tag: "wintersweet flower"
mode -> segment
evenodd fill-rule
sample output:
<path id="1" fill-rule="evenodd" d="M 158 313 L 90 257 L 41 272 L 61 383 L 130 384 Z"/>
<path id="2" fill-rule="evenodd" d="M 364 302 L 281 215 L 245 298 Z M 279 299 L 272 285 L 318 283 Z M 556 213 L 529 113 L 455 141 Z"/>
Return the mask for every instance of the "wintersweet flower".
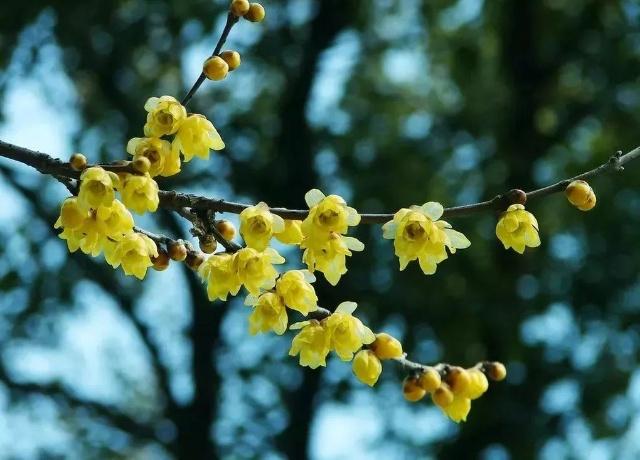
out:
<path id="1" fill-rule="evenodd" d="M 172 143 L 172 148 L 175 154 L 182 152 L 185 162 L 189 161 L 195 156 L 205 159 L 209 158 L 210 149 L 217 150 L 222 150 L 225 146 L 221 137 L 211 122 L 202 115 L 196 114 L 190 116 L 183 121 Z"/>
<path id="2" fill-rule="evenodd" d="M 226 253 L 211 255 L 199 267 L 198 272 L 200 276 L 207 284 L 207 292 L 210 302 L 218 299 L 226 301 L 229 294 L 236 295 L 241 287 L 241 284 L 236 274 L 233 270 L 233 255 Z"/>
<path id="3" fill-rule="evenodd" d="M 400 209 L 394 216 L 393 220 L 383 225 L 383 238 L 394 240 L 395 254 L 399 257 L 400 270 L 404 270 L 409 262 L 417 259 L 422 270 L 426 274 L 434 274 L 437 269 L 437 264 L 448 258 L 447 248 L 452 255 L 458 249 L 463 249 L 470 246 L 470 242 L 463 234 L 452 229 L 450 224 L 440 219 L 444 210 L 441 204 L 434 202 L 428 202 L 421 206 Z"/>
<path id="4" fill-rule="evenodd" d="M 353 251 L 362 251 L 364 248 L 364 244 L 355 238 L 344 236 L 333 232 L 328 235 L 327 239 L 322 246 L 316 247 L 306 247 L 303 256 L 303 262 L 306 263 L 310 271 L 318 270 L 324 274 L 328 282 L 334 286 L 338 283 L 342 275 L 347 272 L 346 263 L 346 256 L 351 256 Z M 304 241 L 300 248 L 304 248 L 305 244 Z"/>
<path id="5" fill-rule="evenodd" d="M 122 199 L 126 207 L 141 215 L 147 211 L 154 212 L 157 210 L 159 202 L 159 189 L 157 183 L 147 174 L 141 175 L 127 174 L 121 190 Z"/>
<path id="6" fill-rule="evenodd" d="M 389 334 L 384 332 L 382 333 L 377 333 L 375 341 L 369 347 L 379 359 L 383 360 L 399 358 L 403 355 L 403 351 L 401 343 L 395 338 Z"/>
<path id="7" fill-rule="evenodd" d="M 159 137 L 175 133 L 187 116 L 186 109 L 173 96 L 164 96 L 160 97 L 152 97 L 147 100 L 143 108 L 148 112 L 146 124 L 144 126 L 144 132 L 146 137 Z"/>
<path id="8" fill-rule="evenodd" d="M 258 333 L 264 333 L 271 330 L 280 335 L 284 334 L 287 328 L 288 322 L 288 318 L 285 306 L 279 296 L 271 292 L 266 292 L 259 296 L 253 308 L 253 311 L 249 317 L 249 331 L 252 336 Z"/>
<path id="9" fill-rule="evenodd" d="M 282 232 L 285 226 L 284 221 L 281 217 L 271 213 L 267 203 L 261 202 L 256 205 L 244 209 L 240 214 L 240 232 L 248 247 L 254 248 L 259 251 L 266 249 L 274 233 Z"/>
<path id="10" fill-rule="evenodd" d="M 133 138 L 128 141 L 126 151 L 135 158 L 144 157 L 149 160 L 151 166 L 148 172 L 152 178 L 159 175 L 168 176 L 176 174 L 180 171 L 180 160 L 179 155 L 173 155 L 171 145 L 168 141 L 160 139 L 156 137 L 147 137 L 143 138 Z"/>
<path id="11" fill-rule="evenodd" d="M 278 254 L 274 249 L 268 248 L 261 252 L 251 248 L 241 248 L 233 257 L 232 269 L 239 282 L 253 295 L 258 295 L 261 289 L 268 290 L 274 287 L 278 273 L 272 264 L 282 264 L 286 260 Z"/>
<path id="12" fill-rule="evenodd" d="M 458 395 L 454 395 L 453 400 L 449 405 L 439 406 L 443 413 L 447 415 L 453 422 L 459 423 L 466 420 L 471 408 L 471 400 L 466 397 Z"/>
<path id="13" fill-rule="evenodd" d="M 372 343 L 376 338 L 372 331 L 367 327 L 357 318 L 351 315 L 357 307 L 356 302 L 342 302 L 331 315 L 326 320 L 326 327 L 329 332 L 330 338 L 330 348 L 334 350 L 342 360 L 347 361 L 351 360 L 355 352 L 359 350 L 363 345 Z"/>
<path id="14" fill-rule="evenodd" d="M 301 329 L 299 333 L 294 337 L 289 353 L 290 356 L 295 356 L 299 354 L 299 364 L 302 366 L 307 366 L 314 369 L 320 366 L 326 366 L 326 357 L 330 350 L 329 347 L 330 338 L 329 333 L 325 327 L 319 322 L 314 320 L 293 324 L 289 329 Z"/>
<path id="15" fill-rule="evenodd" d="M 86 209 L 92 208 L 95 209 L 101 206 L 110 206 L 115 198 L 115 190 L 119 184 L 119 180 L 116 174 L 107 171 L 100 167 L 92 167 L 85 170 L 81 175 L 81 181 L 78 196 L 78 203 Z"/>
<path id="16" fill-rule="evenodd" d="M 379 358 L 370 350 L 360 350 L 353 359 L 352 366 L 352 370 L 355 376 L 362 382 L 372 387 L 375 385 L 382 371 L 382 365 Z"/>
<path id="17" fill-rule="evenodd" d="M 512 204 L 508 208 L 501 216 L 496 226 L 496 235 L 506 249 L 512 248 L 517 252 L 522 254 L 526 247 L 538 247 L 541 243 L 538 232 L 538 223 L 534 215 L 527 211 L 523 205 L 519 204 Z"/>
<path id="18" fill-rule="evenodd" d="M 62 228 L 70 230 L 77 230 L 81 228 L 87 218 L 89 217 L 90 213 L 81 206 L 77 197 L 71 197 L 64 200 L 63 204 L 61 206 L 60 215 L 55 224 L 54 223 L 54 228 Z"/>
<path id="19" fill-rule="evenodd" d="M 132 275 L 141 280 L 145 277 L 148 267 L 152 266 L 151 257 L 158 257 L 157 245 L 148 236 L 132 232 L 124 237 L 115 244 L 115 248 L 108 250 L 107 262 L 115 268 L 121 265 L 126 275 Z"/>
<path id="20" fill-rule="evenodd" d="M 582 211 L 588 211 L 595 207 L 597 200 L 595 193 L 589 184 L 583 180 L 574 180 L 566 187 L 565 194 L 570 203 Z"/>
<path id="21" fill-rule="evenodd" d="M 284 220 L 284 229 L 278 233 L 274 233 L 275 238 L 282 243 L 287 244 L 294 245 L 298 245 L 303 241 L 303 236 L 301 227 L 302 221 L 298 220 Z"/>
<path id="22" fill-rule="evenodd" d="M 355 226 L 359 224 L 360 220 L 360 216 L 354 208 L 348 207 L 344 199 L 337 195 L 333 195 L 325 196 L 319 189 L 313 189 L 305 194 L 305 200 L 310 209 L 308 215 L 301 224 L 301 228 L 304 236 L 303 242 L 305 247 L 322 246 L 331 232 L 342 234 L 346 234 L 349 226 Z"/>
<path id="23" fill-rule="evenodd" d="M 276 292 L 282 298 L 285 305 L 290 308 L 299 312 L 305 316 L 318 308 L 318 298 L 313 287 L 310 283 L 315 282 L 315 277 L 308 270 L 291 270 L 280 276 L 276 283 Z"/>

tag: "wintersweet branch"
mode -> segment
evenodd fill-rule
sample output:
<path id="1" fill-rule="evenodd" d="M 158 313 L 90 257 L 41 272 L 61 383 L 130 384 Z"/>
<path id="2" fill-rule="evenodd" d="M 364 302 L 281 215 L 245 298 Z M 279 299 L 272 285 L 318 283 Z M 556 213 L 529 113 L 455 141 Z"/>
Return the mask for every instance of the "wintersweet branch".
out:
<path id="1" fill-rule="evenodd" d="M 0 156 L 31 166 L 44 174 L 75 179 L 79 177 L 80 173 L 72 169 L 69 163 L 62 161 L 47 154 L 35 151 L 0 141 Z M 195 211 L 200 210 L 208 210 L 220 213 L 231 213 L 238 214 L 252 205 L 186 193 L 160 190 L 159 194 L 160 206 L 168 209 L 177 210 L 184 208 L 190 208 Z M 613 155 L 608 161 L 593 169 L 572 177 L 541 188 L 526 192 L 526 201 L 537 199 L 563 191 L 572 180 L 587 180 L 609 172 L 618 172 L 624 170 L 624 166 L 640 156 L 640 146 L 623 155 L 620 151 Z M 514 189 L 486 201 L 454 207 L 445 208 L 443 218 L 452 218 L 466 216 L 484 212 L 499 212 L 521 199 L 521 191 Z M 285 219 L 296 220 L 303 220 L 308 214 L 308 210 L 300 210 L 275 207 L 270 209 L 271 212 Z M 393 218 L 394 213 L 382 213 L 378 214 L 364 213 L 360 215 L 362 224 L 378 224 L 387 222 Z M 123 165 L 99 165 L 104 168 L 116 172 L 122 172 Z"/>

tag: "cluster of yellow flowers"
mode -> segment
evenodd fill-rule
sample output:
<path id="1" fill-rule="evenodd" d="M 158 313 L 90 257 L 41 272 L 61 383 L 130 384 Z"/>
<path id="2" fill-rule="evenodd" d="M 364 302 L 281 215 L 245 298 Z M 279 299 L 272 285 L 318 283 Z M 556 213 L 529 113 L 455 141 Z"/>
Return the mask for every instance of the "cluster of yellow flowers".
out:
<path id="1" fill-rule="evenodd" d="M 345 236 L 349 226 L 356 226 L 360 221 L 360 216 L 354 208 L 348 207 L 344 199 L 337 195 L 325 196 L 319 189 L 313 189 L 305 194 L 305 200 L 310 209 L 308 215 L 301 224 L 301 229 L 303 237 L 300 247 L 304 250 L 303 259 L 312 273 L 315 269 L 322 272 L 329 283 L 335 286 L 339 281 L 342 275 L 347 272 L 346 263 L 346 256 L 351 256 L 353 251 L 362 251 L 364 247 L 363 243 L 352 237 Z"/>
<path id="2" fill-rule="evenodd" d="M 433 402 L 450 418 L 456 422 L 465 421 L 471 408 L 471 401 L 478 398 L 487 391 L 489 385 L 487 375 L 494 381 L 502 381 L 506 376 L 506 368 L 500 362 L 485 362 L 468 369 L 457 366 L 441 365 L 434 367 L 425 367 L 418 372 L 411 373 L 403 382 L 403 394 L 408 401 L 415 402 L 424 398 L 429 393 Z"/>
<path id="3" fill-rule="evenodd" d="M 60 216 L 55 224 L 55 228 L 63 228 L 60 238 L 65 239 L 71 252 L 81 249 L 84 253 L 96 256 L 103 252 L 107 262 L 115 268 L 121 266 L 125 273 L 142 279 L 159 254 L 156 243 L 145 235 L 134 232 L 134 222 L 130 210 L 140 214 L 157 211 L 159 203 L 159 188 L 153 176 L 171 176 L 181 171 L 180 153 L 186 162 L 195 156 L 207 158 L 211 149 L 219 150 L 225 146 L 212 124 L 202 115 L 187 115 L 186 109 L 172 96 L 150 97 L 145 104 L 145 109 L 148 113 L 144 131 L 146 137 L 130 139 L 126 151 L 133 156 L 133 160 L 112 167 L 118 172 L 109 171 L 107 166 L 88 166 L 83 154 L 74 154 L 70 162 L 75 170 L 81 171 L 77 197 L 66 198 L 61 207 Z M 174 135 L 172 143 L 161 138 L 168 135 Z M 121 201 L 116 198 L 116 192 L 120 193 Z"/>

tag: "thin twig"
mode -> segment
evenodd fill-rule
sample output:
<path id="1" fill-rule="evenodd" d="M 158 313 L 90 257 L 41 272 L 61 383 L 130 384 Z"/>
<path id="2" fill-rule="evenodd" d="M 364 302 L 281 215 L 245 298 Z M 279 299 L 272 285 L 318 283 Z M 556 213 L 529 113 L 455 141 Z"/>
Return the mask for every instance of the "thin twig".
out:
<path id="1" fill-rule="evenodd" d="M 238 22 L 239 18 L 230 12 L 227 15 L 226 23 L 222 33 L 210 57 L 219 55 L 223 45 L 224 45 L 230 32 L 234 25 Z M 182 106 L 186 106 L 206 79 L 206 75 L 202 72 L 197 79 L 181 102 Z"/>

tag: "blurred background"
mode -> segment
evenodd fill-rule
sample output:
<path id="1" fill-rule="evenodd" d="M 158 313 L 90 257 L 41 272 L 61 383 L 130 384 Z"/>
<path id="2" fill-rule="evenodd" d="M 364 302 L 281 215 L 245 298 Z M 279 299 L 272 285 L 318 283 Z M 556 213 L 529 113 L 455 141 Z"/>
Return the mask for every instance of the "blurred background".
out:
<path id="1" fill-rule="evenodd" d="M 248 336 L 248 309 L 239 302 L 209 303 L 199 280 L 179 263 L 162 273 L 153 272 L 141 283 L 109 268 L 102 260 L 68 252 L 52 227 L 67 190 L 53 179 L 4 160 L 0 161 L 0 449 L 1 459 L 424 459 L 640 459 L 640 326 L 639 166 L 631 163 L 624 174 L 599 177 L 593 184 L 599 204 L 591 213 L 579 213 L 560 194 L 530 204 L 541 225 L 542 246 L 521 256 L 504 250 L 494 236 L 496 215 L 480 215 L 451 221 L 473 244 L 440 265 L 435 276 L 423 276 L 416 263 L 400 274 L 391 242 L 382 239 L 380 226 L 360 226 L 356 234 L 367 246 L 348 261 L 349 272 L 334 290 L 321 279 L 317 284 L 322 306 L 332 308 L 345 299 L 359 302 L 358 314 L 373 328 L 399 336 L 413 359 L 426 363 L 444 361 L 468 366 L 486 358 L 506 362 L 510 376 L 474 403 L 468 422 L 456 426 L 428 401 L 410 405 L 401 398 L 401 371 L 390 363 L 373 391 L 353 379 L 349 365 L 332 358 L 325 370 L 309 371 L 287 356 L 291 336 Z M 228 147 L 209 162 L 193 161 L 175 178 L 160 180 L 160 186 L 238 200 L 302 208 L 304 192 L 313 187 L 342 195 L 357 209 L 374 213 L 432 200 L 453 206 L 492 197 L 513 187 L 533 188 L 576 174 L 640 144 L 640 5 L 634 0 L 434 0 L 430 1 L 264 0 L 268 18 L 261 25 L 240 21 L 225 47 L 240 51 L 244 64 L 223 82 L 206 82 L 189 107 L 214 121 Z M 80 150 L 93 161 L 124 158 L 127 139 L 142 134 L 145 99 L 166 94 L 181 97 L 197 76 L 223 27 L 228 0 L 98 0 L 68 1 L 13 0 L 0 10 L 0 139 L 63 157 Z M 160 212 L 136 221 L 149 230 L 187 238 L 189 228 L 173 214 Z M 299 267 L 299 253 L 287 251 L 291 269 Z"/>

